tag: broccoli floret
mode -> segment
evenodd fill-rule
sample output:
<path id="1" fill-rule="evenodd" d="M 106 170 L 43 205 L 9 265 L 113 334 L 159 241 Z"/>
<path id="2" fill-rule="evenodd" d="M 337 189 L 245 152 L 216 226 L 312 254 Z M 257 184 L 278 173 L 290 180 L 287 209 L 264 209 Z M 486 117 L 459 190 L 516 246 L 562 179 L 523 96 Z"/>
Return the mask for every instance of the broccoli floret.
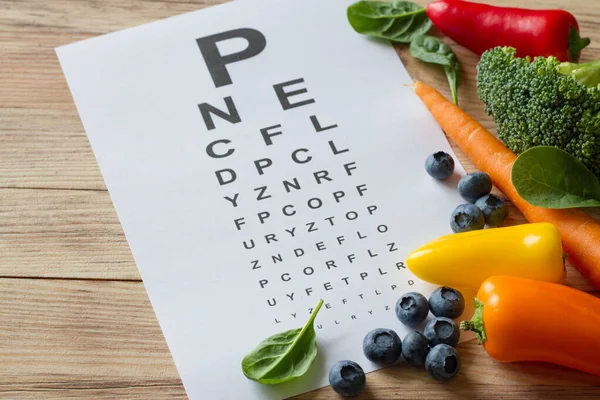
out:
<path id="1" fill-rule="evenodd" d="M 553 57 L 537 57 L 532 61 L 528 58 L 517 58 L 515 48 L 505 47 L 498 47 L 484 52 L 477 67 L 477 81 L 479 98 L 485 103 L 485 111 L 495 119 L 499 138 L 514 152 L 518 154 L 534 146 L 545 145 L 557 147 L 570 153 L 587 166 L 596 176 L 600 177 L 600 90 L 597 86 L 589 87 L 577 82 L 573 75 L 563 75 L 558 72 L 559 61 Z"/>

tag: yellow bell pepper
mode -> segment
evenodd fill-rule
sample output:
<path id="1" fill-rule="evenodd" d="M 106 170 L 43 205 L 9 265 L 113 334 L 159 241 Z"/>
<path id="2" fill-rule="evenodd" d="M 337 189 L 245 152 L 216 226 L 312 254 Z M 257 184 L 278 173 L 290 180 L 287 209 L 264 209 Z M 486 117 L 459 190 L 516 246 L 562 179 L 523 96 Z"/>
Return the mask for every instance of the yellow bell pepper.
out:
<path id="1" fill-rule="evenodd" d="M 474 231 L 443 236 L 428 243 L 412 252 L 408 257 L 406 265 L 411 272 L 419 278 L 430 283 L 452 287 L 477 289 L 487 278 L 497 275 L 506 275 L 556 283 L 562 281 L 565 275 L 564 255 L 559 230 L 551 223 L 534 223 L 502 228 L 497 228 Z"/>

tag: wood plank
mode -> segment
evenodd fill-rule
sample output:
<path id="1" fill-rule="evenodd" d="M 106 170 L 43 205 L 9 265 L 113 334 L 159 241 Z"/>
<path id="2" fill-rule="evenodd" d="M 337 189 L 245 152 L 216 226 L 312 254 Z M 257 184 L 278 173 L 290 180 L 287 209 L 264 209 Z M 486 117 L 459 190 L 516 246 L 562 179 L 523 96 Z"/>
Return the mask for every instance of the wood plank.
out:
<path id="1" fill-rule="evenodd" d="M 0 189 L 0 276 L 21 277 L 44 277 L 139 280 L 140 276 L 134 262 L 109 196 L 107 191 L 67 190 L 44 190 Z"/>
<path id="2" fill-rule="evenodd" d="M 226 2 L 228 0 L 109 0 L 97 1 L 91 0 L 74 2 L 70 0 L 57 0 L 42 2 L 35 0 L 0 0 L 0 25 L 3 29 L 15 32 L 38 31 L 50 32 L 105 33 L 200 9 L 208 6 Z M 479 2 L 498 5 L 544 9 L 553 8 L 566 8 L 576 15 L 582 28 L 594 29 L 600 15 L 600 11 L 594 1 L 572 0 L 568 4 L 560 0 L 479 0 Z M 416 4 L 426 5 L 428 0 L 414 0 Z"/>
<path id="3" fill-rule="evenodd" d="M 68 87 L 57 58 L 54 49 L 59 46 L 90 38 L 97 35 L 88 33 L 58 32 L 49 32 L 39 29 L 32 32 L 27 31 L 23 32 L 5 31 L 8 26 L 0 24 L 0 84 L 3 89 L 0 93 L 0 108 L 20 108 L 61 109 L 76 112 Z M 50 118 L 49 120 L 53 124 L 57 123 Z"/>
<path id="4" fill-rule="evenodd" d="M 177 398 L 186 399 L 185 394 L 170 354 L 142 284 L 138 282 L 70 281 L 39 279 L 0 279 L 0 368 L 0 399 L 50 398 L 151 399 Z"/>
<path id="5" fill-rule="evenodd" d="M 39 188 L 84 189 L 107 190 L 88 140 L 84 132 L 76 110 L 15 108 L 0 108 L 0 188 Z"/>
<path id="6" fill-rule="evenodd" d="M 25 32 L 29 31 L 90 33 L 101 34 L 139 25 L 161 19 L 225 2 L 224 0 L 104 0 L 100 1 L 90 0 L 86 1 L 56 0 L 41 2 L 34 0 L 0 0 L 0 25 L 5 30 L 16 32 Z"/>
<path id="7" fill-rule="evenodd" d="M 21 399 L 68 399 L 72 398 L 125 399 L 185 399 L 185 394 L 169 352 L 141 283 L 39 279 L 0 279 L 0 333 L 0 398 Z M 474 340 L 458 346 L 464 368 L 456 379 L 445 385 L 435 382 L 422 370 L 402 364 L 368 375 L 368 390 L 362 399 L 421 399 L 425 398 L 440 399 L 473 398 L 504 399 L 524 398 L 538 399 L 596 398 L 600 396 L 600 378 L 556 366 L 537 364 L 517 364 L 503 365 L 491 360 Z M 297 399 L 339 399 L 329 387 L 301 396 Z"/>

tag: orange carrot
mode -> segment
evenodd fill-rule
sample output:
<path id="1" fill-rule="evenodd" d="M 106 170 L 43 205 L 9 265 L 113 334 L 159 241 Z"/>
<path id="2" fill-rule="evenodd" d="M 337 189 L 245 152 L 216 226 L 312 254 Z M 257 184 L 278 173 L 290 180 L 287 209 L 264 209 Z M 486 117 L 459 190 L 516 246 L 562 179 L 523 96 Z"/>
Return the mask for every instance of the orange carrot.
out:
<path id="1" fill-rule="evenodd" d="M 522 212 L 529 222 L 551 222 L 559 229 L 570 262 L 587 277 L 596 288 L 600 288 L 600 224 L 586 212 L 576 209 L 548 209 L 532 206 L 519 196 L 511 181 L 511 170 L 516 157 L 504 144 L 475 120 L 433 88 L 421 82 L 416 81 L 414 88 L 415 92 L 421 99 L 441 127 L 447 134 L 473 162 L 478 169 L 489 174 L 496 187 L 503 192 L 518 209 Z"/>

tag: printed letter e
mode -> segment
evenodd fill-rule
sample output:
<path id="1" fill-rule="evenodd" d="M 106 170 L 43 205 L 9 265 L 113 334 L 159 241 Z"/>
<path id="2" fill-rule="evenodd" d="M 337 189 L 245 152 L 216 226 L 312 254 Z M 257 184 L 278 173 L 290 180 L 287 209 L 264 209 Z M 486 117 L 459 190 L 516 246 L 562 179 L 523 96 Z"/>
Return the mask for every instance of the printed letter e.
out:
<path id="1" fill-rule="evenodd" d="M 199 47 L 214 83 L 217 88 L 226 85 L 232 84 L 231 78 L 227 70 L 226 65 L 256 56 L 263 51 L 266 45 L 266 39 L 262 33 L 254 29 L 248 28 L 242 28 L 220 33 L 196 39 Z M 226 55 L 221 55 L 217 46 L 218 41 L 219 42 L 235 38 L 240 38 L 245 39 L 248 43 L 247 47 L 241 51 Z"/>

